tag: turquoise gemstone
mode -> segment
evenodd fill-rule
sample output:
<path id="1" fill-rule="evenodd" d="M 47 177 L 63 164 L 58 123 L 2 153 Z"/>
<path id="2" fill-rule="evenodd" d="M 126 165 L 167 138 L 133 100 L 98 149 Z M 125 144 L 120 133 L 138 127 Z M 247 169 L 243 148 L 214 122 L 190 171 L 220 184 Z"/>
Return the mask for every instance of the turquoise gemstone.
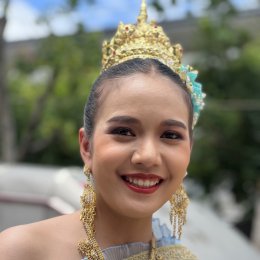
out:
<path id="1" fill-rule="evenodd" d="M 190 77 L 191 81 L 195 81 L 197 77 L 197 74 L 192 72 L 189 72 L 188 75 Z"/>

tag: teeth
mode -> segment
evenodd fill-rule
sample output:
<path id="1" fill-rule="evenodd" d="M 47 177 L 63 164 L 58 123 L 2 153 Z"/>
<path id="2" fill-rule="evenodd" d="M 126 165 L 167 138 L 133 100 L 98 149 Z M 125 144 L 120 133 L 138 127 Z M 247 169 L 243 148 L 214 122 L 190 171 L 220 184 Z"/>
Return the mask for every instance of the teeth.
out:
<path id="1" fill-rule="evenodd" d="M 154 186 L 159 183 L 159 179 L 155 180 L 146 180 L 135 178 L 131 178 L 133 177 L 126 176 L 126 181 L 128 181 L 130 183 L 136 185 L 134 186 L 143 187 L 148 187 L 146 188 Z"/>
<path id="2" fill-rule="evenodd" d="M 148 180 L 145 180 L 144 184 L 142 184 L 146 187 L 149 187 L 150 183 L 153 183 Z"/>
<path id="3" fill-rule="evenodd" d="M 138 181 L 137 185 L 140 186 L 144 186 L 144 181 L 142 180 L 138 180 Z"/>
<path id="4" fill-rule="evenodd" d="M 138 179 L 134 179 L 133 182 L 134 184 L 138 185 Z"/>

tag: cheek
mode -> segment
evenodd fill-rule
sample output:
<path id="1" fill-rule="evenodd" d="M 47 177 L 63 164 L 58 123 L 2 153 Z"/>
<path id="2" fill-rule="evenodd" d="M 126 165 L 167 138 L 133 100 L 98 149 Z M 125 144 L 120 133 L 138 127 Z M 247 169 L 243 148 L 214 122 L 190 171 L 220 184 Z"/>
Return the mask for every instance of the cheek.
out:
<path id="1" fill-rule="evenodd" d="M 183 175 L 184 178 L 185 173 L 190 161 L 191 150 L 189 146 L 187 145 L 188 146 L 180 147 L 173 149 L 170 156 L 171 156 L 170 165 L 171 171 L 174 170 L 174 173 L 180 177 Z"/>
<path id="2" fill-rule="evenodd" d="M 180 156 L 180 161 L 182 161 L 182 163 L 185 169 L 185 171 L 188 166 L 190 161 L 191 151 L 190 146 L 187 146 L 185 150 L 184 148 Z"/>
<path id="3" fill-rule="evenodd" d="M 122 161 L 127 160 L 128 156 L 127 157 L 128 151 L 128 150 L 125 145 L 121 144 L 115 144 L 110 135 L 99 135 L 95 140 L 92 159 L 92 170 L 94 175 L 97 174 L 102 175 L 106 174 L 106 177 L 108 172 L 115 172 L 118 168 L 120 164 Z"/>
<path id="4" fill-rule="evenodd" d="M 118 145 L 116 145 L 111 142 L 107 139 L 103 138 L 103 140 L 101 139 L 100 138 L 95 147 L 95 151 L 94 156 L 97 160 L 102 161 L 105 163 L 109 160 L 114 160 L 112 161 L 119 159 L 120 154 L 124 153 L 125 147 Z"/>

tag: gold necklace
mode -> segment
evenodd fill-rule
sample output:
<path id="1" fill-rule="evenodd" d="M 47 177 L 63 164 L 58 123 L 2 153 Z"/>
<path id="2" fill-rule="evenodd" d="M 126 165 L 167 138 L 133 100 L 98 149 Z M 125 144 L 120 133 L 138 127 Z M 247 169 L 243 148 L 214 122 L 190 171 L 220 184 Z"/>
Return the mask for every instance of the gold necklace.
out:
<path id="1" fill-rule="evenodd" d="M 157 258 L 156 245 L 156 241 L 154 236 L 152 232 L 151 248 L 150 256 L 150 260 L 156 260 L 156 259 L 160 260 L 161 259 Z"/>
<path id="2" fill-rule="evenodd" d="M 95 231 L 94 220 L 96 213 L 96 195 L 93 187 L 89 181 L 85 186 L 83 193 L 81 197 L 81 203 L 82 207 L 80 217 L 81 222 L 82 222 L 87 236 L 85 240 L 79 242 L 78 245 L 78 250 L 80 254 L 85 258 L 82 259 L 91 260 L 104 260 L 104 257 L 100 248 L 95 238 Z M 89 178 L 88 174 L 90 174 L 89 170 L 84 170 L 84 171 Z"/>
<path id="3" fill-rule="evenodd" d="M 104 257 L 100 247 L 99 246 L 95 238 L 94 237 L 84 240 L 78 244 L 78 249 L 83 258 L 83 260 L 104 260 Z M 148 260 L 161 260 L 161 259 L 160 255 L 159 257 L 157 256 L 156 247 L 156 243 L 154 235 L 152 237 L 151 244 L 150 255 L 150 259 Z"/>
<path id="4" fill-rule="evenodd" d="M 82 223 L 86 233 L 86 239 L 78 243 L 78 250 L 84 260 L 104 260 L 103 254 L 95 238 L 95 231 L 94 220 L 96 213 L 96 195 L 93 186 L 89 184 L 87 184 L 84 189 L 83 195 L 81 197 L 81 203 L 82 207 L 80 217 Z M 157 257 L 156 250 L 156 243 L 154 235 L 152 235 L 150 255 L 150 260 L 159 260 L 161 257 Z"/>

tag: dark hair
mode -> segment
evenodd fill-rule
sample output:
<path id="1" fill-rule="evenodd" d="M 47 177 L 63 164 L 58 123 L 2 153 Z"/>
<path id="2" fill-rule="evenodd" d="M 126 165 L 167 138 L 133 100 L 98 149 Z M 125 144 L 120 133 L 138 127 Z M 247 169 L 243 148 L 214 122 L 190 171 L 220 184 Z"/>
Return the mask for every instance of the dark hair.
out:
<path id="1" fill-rule="evenodd" d="M 180 87 L 183 91 L 183 95 L 184 99 L 187 104 L 189 113 L 189 119 L 188 124 L 190 136 L 192 137 L 192 128 L 193 112 L 193 108 L 190 94 L 187 89 L 185 84 L 180 78 L 178 74 L 174 72 L 167 66 L 157 60 L 153 59 L 143 59 L 137 58 L 122 63 L 114 66 L 108 69 L 101 74 L 96 80 L 93 85 L 85 107 L 84 114 L 84 128 L 86 133 L 89 138 L 91 138 L 94 130 L 95 123 L 95 119 L 99 105 L 100 97 L 102 93 L 103 88 L 102 84 L 104 81 L 113 79 L 120 78 L 132 75 L 136 73 L 142 73 L 147 74 L 154 71 L 160 74 L 169 78 Z"/>

